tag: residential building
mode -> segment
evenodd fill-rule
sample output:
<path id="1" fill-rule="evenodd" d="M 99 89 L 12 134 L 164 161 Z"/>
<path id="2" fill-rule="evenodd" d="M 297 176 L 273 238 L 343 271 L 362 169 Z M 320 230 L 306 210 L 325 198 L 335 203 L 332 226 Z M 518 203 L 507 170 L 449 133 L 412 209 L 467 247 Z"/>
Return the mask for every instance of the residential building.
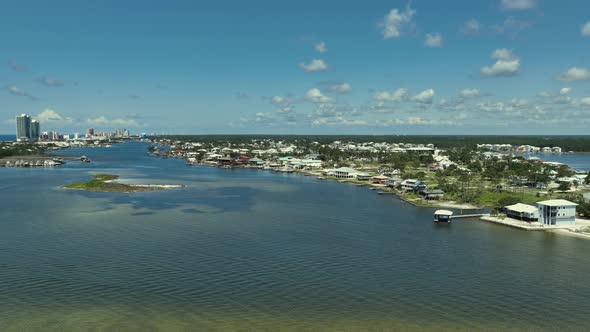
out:
<path id="1" fill-rule="evenodd" d="M 539 208 L 534 206 L 529 205 L 520 203 L 516 203 L 518 204 L 510 205 L 505 207 L 507 217 L 524 221 L 533 222 L 537 222 L 539 218 Z"/>
<path id="2" fill-rule="evenodd" d="M 401 182 L 401 190 L 405 192 L 413 192 L 417 193 L 422 190 L 425 190 L 428 186 L 423 182 L 419 180 L 413 179 L 406 179 Z"/>
<path id="3" fill-rule="evenodd" d="M 22 115 L 16 117 L 16 137 L 17 141 L 22 142 L 30 141 L 31 139 L 31 117 L 23 113 Z"/>
<path id="4" fill-rule="evenodd" d="M 334 174 L 335 177 L 340 178 L 355 178 L 356 176 L 359 172 L 356 170 L 352 168 L 346 167 L 342 167 L 333 170 Z"/>
<path id="5" fill-rule="evenodd" d="M 538 209 L 539 217 L 538 221 L 545 225 L 575 224 L 576 208 L 578 204 L 562 199 L 554 199 L 552 200 L 548 200 L 537 203 Z"/>
<path id="6" fill-rule="evenodd" d="M 30 138 L 35 141 L 39 140 L 40 136 L 40 123 L 36 120 L 32 120 L 31 123 L 31 133 Z"/>

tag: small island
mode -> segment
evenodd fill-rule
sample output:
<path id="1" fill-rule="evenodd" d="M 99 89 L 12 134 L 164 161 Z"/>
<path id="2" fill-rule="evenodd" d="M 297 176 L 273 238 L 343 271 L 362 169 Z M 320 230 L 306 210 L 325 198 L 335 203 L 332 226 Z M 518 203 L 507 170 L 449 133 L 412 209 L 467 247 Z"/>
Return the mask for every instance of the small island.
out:
<path id="1" fill-rule="evenodd" d="M 183 187 L 183 185 L 169 185 L 147 184 L 143 185 L 137 184 L 127 184 L 115 182 L 120 176 L 109 174 L 95 174 L 92 180 L 85 182 L 64 185 L 63 188 L 72 189 L 80 189 L 90 191 L 124 193 L 130 193 L 150 191 L 170 189 Z"/>

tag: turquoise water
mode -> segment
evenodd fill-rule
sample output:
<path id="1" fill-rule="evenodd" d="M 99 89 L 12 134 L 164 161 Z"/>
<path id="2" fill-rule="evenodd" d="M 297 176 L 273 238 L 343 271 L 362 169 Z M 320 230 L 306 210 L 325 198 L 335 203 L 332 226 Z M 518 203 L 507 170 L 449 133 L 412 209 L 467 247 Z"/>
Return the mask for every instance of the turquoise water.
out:
<path id="1" fill-rule="evenodd" d="M 0 169 L 0 330 L 131 330 L 135 331 L 178 330 L 490 330 L 503 329 L 556 330 L 585 330 L 590 312 L 590 241 L 560 235 L 519 231 L 474 220 L 460 220 L 451 225 L 432 224 L 432 209 L 414 207 L 389 196 L 380 196 L 365 188 L 298 175 L 252 170 L 231 170 L 208 167 L 186 167 L 181 160 L 152 158 L 145 155 L 146 144 L 128 143 L 111 147 L 61 151 L 73 155 L 88 155 L 94 163 L 71 162 L 59 169 Z M 131 194 L 97 193 L 59 189 L 62 184 L 87 180 L 94 171 L 112 173 L 139 183 L 186 184 L 185 189 Z"/>

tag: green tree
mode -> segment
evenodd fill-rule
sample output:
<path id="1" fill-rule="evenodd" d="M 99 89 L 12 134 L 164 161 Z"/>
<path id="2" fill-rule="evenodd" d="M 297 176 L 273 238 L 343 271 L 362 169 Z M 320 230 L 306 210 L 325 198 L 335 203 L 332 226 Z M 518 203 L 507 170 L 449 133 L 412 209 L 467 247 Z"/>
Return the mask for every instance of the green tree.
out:
<path id="1" fill-rule="evenodd" d="M 519 203 L 521 201 L 515 196 L 505 196 L 507 197 L 503 197 L 498 200 L 498 206 L 501 207 L 512 205 Z"/>
<path id="2" fill-rule="evenodd" d="M 561 182 L 558 187 L 558 190 L 563 192 L 566 191 L 570 190 L 571 186 L 571 183 L 567 182 Z"/>

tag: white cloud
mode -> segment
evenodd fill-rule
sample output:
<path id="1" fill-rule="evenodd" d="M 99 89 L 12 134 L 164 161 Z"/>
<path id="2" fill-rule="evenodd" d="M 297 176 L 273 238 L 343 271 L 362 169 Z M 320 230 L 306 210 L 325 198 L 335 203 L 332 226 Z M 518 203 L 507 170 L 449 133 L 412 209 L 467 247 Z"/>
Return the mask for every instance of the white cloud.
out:
<path id="1" fill-rule="evenodd" d="M 438 126 L 442 125 L 447 126 L 452 125 L 456 125 L 458 124 L 448 120 L 430 119 L 426 119 L 419 117 L 412 116 L 405 119 L 389 119 L 385 121 L 380 121 L 378 125 L 385 126 L 411 125 L 433 125 Z"/>
<path id="2" fill-rule="evenodd" d="M 411 8 L 409 2 L 405 9 L 406 10 L 401 11 L 394 7 L 384 18 L 380 24 L 382 28 L 382 34 L 385 39 L 396 38 L 400 37 L 402 33 L 404 26 L 412 23 L 413 16 L 415 15 L 416 11 Z"/>
<path id="3" fill-rule="evenodd" d="M 350 93 L 352 90 L 352 86 L 348 83 L 340 83 L 342 84 L 337 84 L 333 85 L 330 87 L 330 91 L 339 93 L 343 94 Z"/>
<path id="4" fill-rule="evenodd" d="M 337 117 L 335 118 L 319 118 L 315 119 L 312 123 L 312 125 L 317 126 L 327 125 L 328 126 L 364 126 L 369 124 L 366 120 L 357 119 L 353 120 L 349 120 L 341 117 Z"/>
<path id="5" fill-rule="evenodd" d="M 480 96 L 480 92 L 479 90 L 474 88 L 472 89 L 466 88 L 468 89 L 463 89 L 460 93 L 460 95 L 464 98 L 475 98 Z"/>
<path id="6" fill-rule="evenodd" d="M 433 33 L 431 34 L 427 34 L 425 39 L 424 44 L 427 47 L 433 48 L 442 47 L 443 45 L 443 38 L 441 34 L 439 33 Z"/>
<path id="7" fill-rule="evenodd" d="M 32 100 L 37 100 L 38 98 L 30 94 L 26 91 L 18 87 L 13 85 L 14 86 L 10 86 L 6 87 L 6 88 L 8 92 L 9 93 L 16 96 L 26 97 Z"/>
<path id="8" fill-rule="evenodd" d="M 62 116 L 53 110 L 48 108 L 47 108 L 36 116 L 35 119 L 39 121 L 41 124 L 51 122 L 62 124 L 70 124 L 74 121 L 70 118 Z"/>
<path id="9" fill-rule="evenodd" d="M 464 34 L 471 34 L 471 35 L 479 33 L 479 32 L 481 28 L 481 24 L 475 19 L 471 19 L 467 21 L 466 21 L 464 25 L 461 30 Z"/>
<path id="10" fill-rule="evenodd" d="M 333 99 L 329 97 L 322 94 L 320 90 L 316 88 L 311 88 L 313 89 L 308 90 L 306 94 L 305 99 L 311 102 L 320 104 L 329 103 L 333 102 Z"/>
<path id="11" fill-rule="evenodd" d="M 572 67 L 566 71 L 561 73 L 558 77 L 560 80 L 568 82 L 575 81 L 590 80 L 590 70 L 589 70 L 585 68 L 576 67 Z"/>
<path id="12" fill-rule="evenodd" d="M 315 50 L 320 53 L 324 53 L 328 51 L 327 46 L 326 48 L 325 42 L 322 41 L 317 43 L 314 46 Z"/>
<path id="13" fill-rule="evenodd" d="M 15 86 L 10 86 L 8 87 L 7 88 L 8 92 L 14 95 L 22 96 L 26 96 L 27 94 L 25 91 Z"/>
<path id="14" fill-rule="evenodd" d="M 374 99 L 381 102 L 390 101 L 397 102 L 406 100 L 408 97 L 408 90 L 404 88 L 400 88 L 394 92 L 384 91 L 378 92 L 374 95 Z"/>
<path id="15" fill-rule="evenodd" d="M 545 91 L 542 91 L 537 94 L 540 97 L 545 97 L 543 98 L 551 97 L 551 94 L 549 92 Z"/>
<path id="16" fill-rule="evenodd" d="M 584 106 L 590 106 L 590 97 L 585 97 L 580 100 L 580 104 Z"/>
<path id="17" fill-rule="evenodd" d="M 271 99 L 271 103 L 278 106 L 281 105 L 288 103 L 287 99 L 285 97 L 279 96 L 273 96 Z"/>
<path id="18" fill-rule="evenodd" d="M 327 70 L 328 66 L 326 62 L 324 60 L 320 59 L 313 59 L 310 63 L 306 64 L 304 63 L 300 63 L 299 67 L 308 72 L 323 71 Z"/>
<path id="19" fill-rule="evenodd" d="M 572 89 L 573 88 L 563 88 L 561 89 L 560 90 L 560 95 L 569 95 L 571 93 Z"/>
<path id="20" fill-rule="evenodd" d="M 133 119 L 125 119 L 121 118 L 109 119 L 104 116 L 99 116 L 99 117 L 88 119 L 86 120 L 86 124 L 93 126 L 115 126 L 136 127 L 140 127 L 139 123 Z"/>
<path id="21" fill-rule="evenodd" d="M 427 89 L 412 97 L 412 100 L 419 103 L 427 104 L 431 104 L 433 100 L 435 93 L 433 89 Z"/>
<path id="22" fill-rule="evenodd" d="M 536 8 L 537 4 L 537 0 L 501 0 L 501 7 L 505 10 L 525 10 L 532 9 Z"/>
<path id="23" fill-rule="evenodd" d="M 516 74 L 520 66 L 520 59 L 516 56 L 508 49 L 497 49 L 492 53 L 491 58 L 497 61 L 491 66 L 485 66 L 480 69 L 481 74 L 491 77 L 500 76 L 512 76 Z"/>
<path id="24" fill-rule="evenodd" d="M 585 37 L 590 37 L 590 21 L 586 23 L 581 27 L 581 35 Z"/>

